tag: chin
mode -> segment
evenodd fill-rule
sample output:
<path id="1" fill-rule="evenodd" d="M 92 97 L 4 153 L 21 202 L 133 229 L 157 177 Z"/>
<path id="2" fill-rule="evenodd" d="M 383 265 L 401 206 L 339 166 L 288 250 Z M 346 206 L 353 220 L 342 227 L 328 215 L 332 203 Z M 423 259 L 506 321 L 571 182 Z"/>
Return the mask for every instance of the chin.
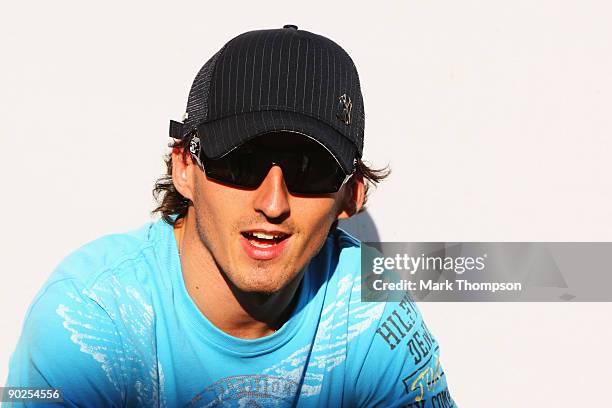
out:
<path id="1" fill-rule="evenodd" d="M 270 295 L 278 292 L 287 286 L 291 280 L 289 279 L 274 278 L 269 275 L 271 275 L 269 271 L 260 271 L 261 275 L 258 272 L 257 276 L 253 276 L 243 277 L 242 279 L 232 280 L 236 287 L 243 292 L 248 293 L 257 293 Z"/>
<path id="2" fill-rule="evenodd" d="M 265 283 L 245 283 L 241 285 L 235 285 L 241 292 L 251 294 L 257 294 L 267 296 L 269 296 L 279 292 L 283 288 L 278 285 L 269 284 Z"/>

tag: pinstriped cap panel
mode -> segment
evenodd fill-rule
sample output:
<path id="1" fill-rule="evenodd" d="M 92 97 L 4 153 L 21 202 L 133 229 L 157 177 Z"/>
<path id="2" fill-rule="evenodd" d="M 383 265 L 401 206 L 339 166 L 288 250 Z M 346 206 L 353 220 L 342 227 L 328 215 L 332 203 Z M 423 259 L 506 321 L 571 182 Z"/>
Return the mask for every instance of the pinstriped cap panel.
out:
<path id="1" fill-rule="evenodd" d="M 349 55 L 338 45 L 325 37 L 295 28 L 252 31 L 239 35 L 230 41 L 204 65 L 194 80 L 188 100 L 187 117 L 183 125 L 183 136 L 198 128 L 203 131 L 202 140 L 205 153 L 213 157 L 219 156 L 248 139 L 267 130 L 289 130 L 305 132 L 328 147 L 342 163 L 349 163 L 362 154 L 365 121 L 363 101 L 357 70 Z"/>

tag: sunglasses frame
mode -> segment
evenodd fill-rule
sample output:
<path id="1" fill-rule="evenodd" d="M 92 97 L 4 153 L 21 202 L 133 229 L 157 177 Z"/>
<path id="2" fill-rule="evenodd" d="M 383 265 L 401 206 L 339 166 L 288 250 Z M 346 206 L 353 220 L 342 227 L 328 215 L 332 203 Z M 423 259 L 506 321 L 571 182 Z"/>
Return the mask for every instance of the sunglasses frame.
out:
<path id="1" fill-rule="evenodd" d="M 191 139 L 189 150 L 191 155 L 206 174 L 208 178 L 210 178 L 216 181 L 244 188 L 258 188 L 243 186 L 220 179 L 210 174 L 206 171 L 207 167 L 204 162 L 207 160 L 219 160 L 229 155 L 237 149 L 243 146 L 256 138 L 257 136 L 240 145 L 233 148 L 229 151 L 221 156 L 217 159 L 209 159 L 205 157 L 204 161 L 201 156 L 203 154 L 200 140 L 197 134 Z M 334 193 L 340 190 L 350 179 L 356 173 L 356 167 L 357 159 L 355 158 L 353 162 L 353 170 L 351 173 L 347 174 L 337 190 L 329 192 L 297 193 L 292 192 L 289 188 L 290 193 L 298 195 L 317 195 Z M 283 131 L 281 132 L 293 133 L 304 137 L 314 142 L 319 146 L 323 147 L 334 160 L 342 172 L 344 171 L 338 160 L 325 145 L 309 135 L 295 131 Z M 268 170 L 272 167 L 276 165 L 282 168 L 281 164 L 271 161 Z"/>

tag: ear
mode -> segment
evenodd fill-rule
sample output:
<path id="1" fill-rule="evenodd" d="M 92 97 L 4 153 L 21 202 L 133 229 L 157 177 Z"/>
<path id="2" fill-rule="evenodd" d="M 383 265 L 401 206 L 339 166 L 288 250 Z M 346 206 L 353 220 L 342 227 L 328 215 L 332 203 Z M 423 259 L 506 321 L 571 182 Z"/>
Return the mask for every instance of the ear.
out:
<path id="1" fill-rule="evenodd" d="M 185 197 L 193 201 L 194 196 L 195 176 L 196 165 L 189 154 L 184 155 L 182 149 L 178 148 L 173 148 L 171 155 L 172 157 L 172 180 L 175 187 L 178 192 Z"/>
<path id="2" fill-rule="evenodd" d="M 351 179 L 345 185 L 341 194 L 343 194 L 341 207 L 337 219 L 346 219 L 356 214 L 361 210 L 364 201 L 365 189 L 363 176 L 359 175 L 353 175 Z"/>

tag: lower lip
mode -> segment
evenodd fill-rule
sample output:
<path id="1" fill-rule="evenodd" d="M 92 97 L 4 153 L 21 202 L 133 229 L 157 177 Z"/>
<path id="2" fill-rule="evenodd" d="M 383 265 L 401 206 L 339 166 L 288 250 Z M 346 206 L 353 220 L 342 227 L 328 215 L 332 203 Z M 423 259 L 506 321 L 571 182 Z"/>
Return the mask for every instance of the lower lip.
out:
<path id="1" fill-rule="evenodd" d="M 268 247 L 264 248 L 253 245 L 248 239 L 241 235 L 240 240 L 243 247 L 248 256 L 256 260 L 270 260 L 275 258 L 280 255 L 285 248 L 290 237 L 288 237 L 281 241 Z"/>

